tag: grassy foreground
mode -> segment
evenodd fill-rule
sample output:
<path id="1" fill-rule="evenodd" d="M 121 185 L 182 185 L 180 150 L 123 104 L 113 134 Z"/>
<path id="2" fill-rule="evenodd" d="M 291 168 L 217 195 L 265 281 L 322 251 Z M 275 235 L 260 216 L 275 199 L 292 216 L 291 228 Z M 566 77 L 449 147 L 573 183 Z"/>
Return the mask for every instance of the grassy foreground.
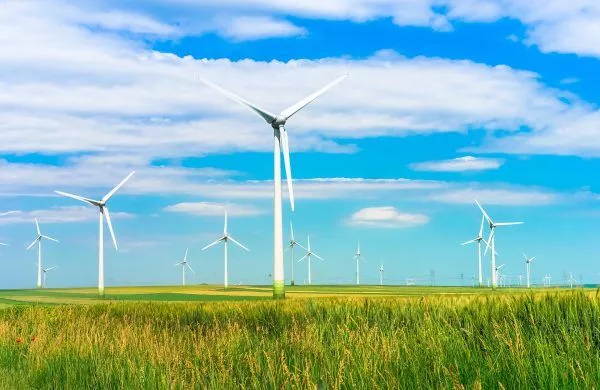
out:
<path id="1" fill-rule="evenodd" d="M 595 291 L 528 294 L 456 295 L 447 296 L 292 299 L 282 302 L 264 301 L 216 302 L 113 302 L 90 305 L 45 306 L 41 305 L 11 306 L 0 311 L 0 388 L 315 388 L 582 388 L 597 388 L 600 383 L 600 301 Z"/>

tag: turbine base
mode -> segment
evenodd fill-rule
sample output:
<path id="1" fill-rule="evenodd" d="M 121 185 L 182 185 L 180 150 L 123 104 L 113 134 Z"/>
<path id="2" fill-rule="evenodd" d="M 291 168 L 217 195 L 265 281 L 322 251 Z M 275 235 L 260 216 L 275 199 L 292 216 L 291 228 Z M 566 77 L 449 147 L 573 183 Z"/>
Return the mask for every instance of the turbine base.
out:
<path id="1" fill-rule="evenodd" d="M 284 281 L 274 281 L 273 284 L 273 299 L 285 299 L 285 285 Z"/>

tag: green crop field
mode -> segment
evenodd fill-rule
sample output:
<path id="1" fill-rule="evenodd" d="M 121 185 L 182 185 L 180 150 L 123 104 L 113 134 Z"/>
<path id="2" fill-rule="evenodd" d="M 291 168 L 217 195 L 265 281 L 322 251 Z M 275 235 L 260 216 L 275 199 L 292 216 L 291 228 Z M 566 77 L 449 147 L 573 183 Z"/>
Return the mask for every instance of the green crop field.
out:
<path id="1" fill-rule="evenodd" d="M 597 388 L 600 383 L 600 300 L 595 289 L 497 290 L 453 287 L 301 286 L 288 289 L 286 301 L 272 301 L 270 287 L 239 286 L 225 290 L 216 286 L 108 288 L 105 300 L 98 299 L 94 289 L 8 290 L 0 292 L 0 388 L 341 388 Z"/>

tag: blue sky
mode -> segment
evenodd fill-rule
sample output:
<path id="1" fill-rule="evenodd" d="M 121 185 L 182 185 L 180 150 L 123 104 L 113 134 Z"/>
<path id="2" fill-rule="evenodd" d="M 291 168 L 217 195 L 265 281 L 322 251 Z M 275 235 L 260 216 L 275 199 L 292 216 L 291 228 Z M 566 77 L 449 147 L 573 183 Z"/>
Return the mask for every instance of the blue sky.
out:
<path id="1" fill-rule="evenodd" d="M 476 248 L 458 245 L 476 235 L 481 217 L 472 200 L 476 197 L 498 221 L 523 220 L 525 225 L 498 230 L 499 261 L 513 278 L 526 272 L 522 251 L 537 257 L 532 267 L 534 282 L 549 272 L 557 282 L 568 272 L 590 284 L 600 279 L 596 258 L 600 184 L 596 178 L 600 165 L 599 56 L 597 42 L 600 7 L 595 1 L 453 0 L 367 1 L 207 0 L 51 2 L 31 0 L 0 5 L 0 126 L 4 139 L 0 148 L 0 210 L 18 212 L 0 217 L 0 240 L 11 245 L 0 248 L 1 288 L 35 287 L 35 251 L 24 249 L 34 237 L 33 217 L 38 217 L 44 232 L 62 243 L 44 243 L 44 265 L 59 265 L 48 277 L 49 286 L 95 286 L 97 281 L 97 216 L 94 210 L 53 194 L 57 189 L 99 199 L 133 169 L 138 173 L 110 202 L 120 250 L 116 253 L 106 240 L 106 285 L 177 284 L 181 271 L 173 267 L 189 246 L 194 283 L 222 282 L 222 249 L 199 250 L 221 233 L 223 206 L 229 207 L 231 234 L 251 249 L 251 253 L 230 250 L 230 283 L 268 283 L 272 267 L 272 135 L 261 119 L 197 81 L 200 75 L 274 112 L 283 109 L 346 72 L 351 76 L 288 122 L 297 202 L 293 216 L 284 202 L 284 226 L 293 218 L 297 239 L 304 243 L 309 234 L 314 250 L 327 260 L 313 265 L 314 283 L 351 283 L 354 279 L 353 255 L 358 239 L 366 261 L 361 272 L 364 283 L 377 282 L 379 263 L 384 263 L 388 283 L 404 283 L 407 277 L 426 280 L 434 269 L 439 283 L 458 284 L 462 273 L 467 284 L 476 273 Z M 301 283 L 306 277 L 306 264 L 296 264 L 296 280 Z M 489 258 L 485 258 L 484 277 L 490 274 Z"/>

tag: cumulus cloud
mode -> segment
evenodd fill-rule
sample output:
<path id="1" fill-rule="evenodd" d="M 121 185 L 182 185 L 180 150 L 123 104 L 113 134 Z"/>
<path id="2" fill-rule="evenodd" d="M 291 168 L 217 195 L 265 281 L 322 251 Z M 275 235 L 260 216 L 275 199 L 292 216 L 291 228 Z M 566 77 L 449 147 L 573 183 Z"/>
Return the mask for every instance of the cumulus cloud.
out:
<path id="1" fill-rule="evenodd" d="M 364 208 L 354 213 L 349 219 L 348 224 L 352 226 L 383 227 L 381 228 L 398 228 L 418 226 L 425 224 L 429 221 L 429 217 L 423 214 L 406 213 L 398 211 L 395 207 L 389 206 L 383 207 L 374 207 Z"/>
<path id="2" fill-rule="evenodd" d="M 500 168 L 504 162 L 502 159 L 483 158 L 479 158 L 471 156 L 465 156 L 453 159 L 436 161 L 430 161 L 410 164 L 410 166 L 413 170 L 420 171 L 445 172 L 456 172 L 475 171 L 494 170 Z"/>
<path id="3" fill-rule="evenodd" d="M 198 216 L 223 216 L 226 209 L 229 215 L 241 217 L 262 215 L 266 211 L 251 205 L 247 205 L 231 203 L 201 202 L 183 202 L 165 207 L 163 211 L 181 213 Z"/>

